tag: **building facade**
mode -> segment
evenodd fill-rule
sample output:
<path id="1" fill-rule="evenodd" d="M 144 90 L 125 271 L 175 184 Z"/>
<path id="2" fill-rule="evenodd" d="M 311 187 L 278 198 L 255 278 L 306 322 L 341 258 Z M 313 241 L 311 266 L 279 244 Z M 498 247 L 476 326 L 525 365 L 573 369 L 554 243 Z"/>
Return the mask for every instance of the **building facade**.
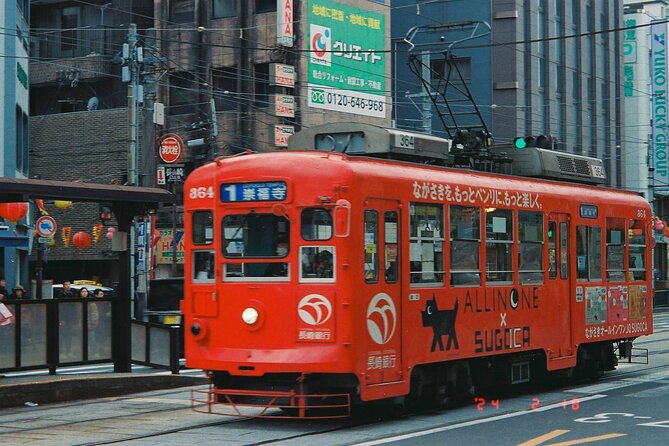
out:
<path id="1" fill-rule="evenodd" d="M 127 106 L 127 88 L 121 79 L 121 66 L 116 60 L 127 38 L 129 22 L 134 21 L 144 29 L 153 25 L 153 6 L 151 1 L 120 0 L 78 3 L 74 2 L 32 0 L 31 5 L 30 62 L 31 169 L 30 176 L 38 179 L 122 184 L 126 181 L 129 126 Z M 44 278 L 61 284 L 63 280 L 95 279 L 111 286 L 118 280 L 117 255 L 111 251 L 111 241 L 93 227 L 99 223 L 99 205 L 90 203 L 74 203 L 69 207 L 46 202 L 45 209 L 58 223 L 58 234 L 43 253 Z M 80 231 L 88 232 L 94 241 L 89 247 L 77 248 L 72 241 L 72 236 Z M 31 257 L 33 267 L 37 261 L 36 248 Z"/>
<path id="2" fill-rule="evenodd" d="M 31 175 L 43 178 L 165 187 L 181 195 L 183 178 L 194 168 L 219 156 L 250 150 L 260 152 L 285 149 L 290 134 L 320 123 L 354 121 L 386 126 L 391 124 L 390 57 L 386 47 L 390 36 L 390 9 L 385 2 L 316 0 L 95 0 L 83 2 L 33 0 L 31 55 L 32 156 Z M 103 239 L 82 251 L 64 244 L 61 236 L 49 250 L 45 276 L 57 281 L 95 276 L 114 279 L 108 241 Z M 182 207 L 161 209 L 151 218 L 152 264 L 139 265 L 156 277 L 183 275 L 179 238 L 183 233 Z M 59 225 L 90 232 L 97 219 L 97 205 L 75 204 L 71 210 L 53 210 Z M 171 164 L 161 158 L 161 142 L 168 134 L 184 141 L 181 158 Z M 129 23 L 137 24 L 136 37 L 130 32 Z M 133 106 L 138 110 L 136 120 L 131 119 Z"/>
<path id="3" fill-rule="evenodd" d="M 497 143 L 511 143 L 515 137 L 541 134 L 556 137 L 558 150 L 602 158 L 607 171 L 609 186 L 624 187 L 623 153 L 639 150 L 637 145 L 624 140 L 623 85 L 622 79 L 623 63 L 622 48 L 623 32 L 600 32 L 617 29 L 623 25 L 623 1 L 573 0 L 506 0 L 482 2 L 418 2 L 414 0 L 395 0 L 393 4 L 392 28 L 393 40 L 399 48 L 403 48 L 403 38 L 412 26 L 467 21 L 479 21 L 488 24 L 491 33 L 452 47 L 451 52 L 463 66 L 463 76 Z M 398 128 L 419 129 L 415 123 L 417 111 L 407 96 L 407 92 L 420 93 L 420 88 L 407 88 L 416 84 L 415 76 L 408 76 L 402 67 L 408 56 L 397 50 L 394 69 L 397 74 L 394 102 L 397 106 L 395 118 Z M 458 35 L 435 33 L 433 41 L 443 40 L 447 45 L 459 39 Z M 439 54 L 433 54 L 432 68 L 440 68 Z M 433 116 L 432 125 L 436 133 L 439 121 Z"/>
<path id="4" fill-rule="evenodd" d="M 0 106 L 0 140 L 4 142 L 0 154 L 0 165 L 2 176 L 7 177 L 26 178 L 29 173 L 29 94 L 28 75 L 29 25 L 30 9 L 28 1 L 8 1 L 0 4 L 0 25 L 4 31 L 0 36 L 0 47 L 3 55 L 0 73 L 0 87 L 3 99 Z M 21 284 L 27 287 L 29 278 L 28 263 L 28 250 L 32 240 L 30 228 L 31 220 L 29 216 L 15 222 L 0 218 L 0 278 L 5 278 L 9 288 Z"/>

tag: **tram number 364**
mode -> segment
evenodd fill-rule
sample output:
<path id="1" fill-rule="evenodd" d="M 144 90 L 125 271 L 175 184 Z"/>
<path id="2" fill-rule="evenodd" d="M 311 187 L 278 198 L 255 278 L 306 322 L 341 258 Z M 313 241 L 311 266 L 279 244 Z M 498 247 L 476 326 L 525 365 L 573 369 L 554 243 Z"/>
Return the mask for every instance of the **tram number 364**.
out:
<path id="1" fill-rule="evenodd" d="M 189 193 L 189 198 L 194 199 L 214 198 L 214 191 L 212 186 L 207 187 L 196 187 L 190 188 Z"/>

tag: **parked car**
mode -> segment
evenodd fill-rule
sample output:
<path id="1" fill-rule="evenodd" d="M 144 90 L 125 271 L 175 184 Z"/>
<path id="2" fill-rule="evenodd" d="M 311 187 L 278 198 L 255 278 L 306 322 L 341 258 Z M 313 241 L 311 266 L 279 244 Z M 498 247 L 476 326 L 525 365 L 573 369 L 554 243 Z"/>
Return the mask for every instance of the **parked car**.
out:
<path id="1" fill-rule="evenodd" d="M 184 277 L 173 277 L 169 278 L 151 279 L 149 286 L 149 292 L 145 309 L 144 314 L 150 322 L 155 322 L 172 325 L 177 325 L 181 323 L 180 302 L 183 298 L 184 294 Z"/>
<path id="2" fill-rule="evenodd" d="M 104 297 L 115 297 L 115 292 L 114 288 L 104 286 L 101 284 L 94 281 L 86 280 L 76 280 L 71 283 L 71 288 L 76 295 L 78 295 L 79 290 L 84 287 L 88 289 L 92 298 L 94 290 L 101 289 L 104 293 Z M 62 284 L 54 284 L 52 287 L 52 297 L 56 297 L 62 292 L 63 286 Z"/>

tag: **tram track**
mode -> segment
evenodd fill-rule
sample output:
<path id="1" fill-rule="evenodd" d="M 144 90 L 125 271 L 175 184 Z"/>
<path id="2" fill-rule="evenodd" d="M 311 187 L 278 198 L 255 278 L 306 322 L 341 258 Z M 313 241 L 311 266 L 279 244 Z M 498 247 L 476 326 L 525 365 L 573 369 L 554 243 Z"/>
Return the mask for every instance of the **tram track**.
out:
<path id="1" fill-rule="evenodd" d="M 473 405 L 473 400 L 465 400 L 443 407 L 423 409 L 399 415 L 367 406 L 362 410 L 356 410 L 351 418 L 334 420 L 315 420 L 257 419 L 225 417 L 212 419 L 209 415 L 195 416 L 182 389 L 172 389 L 157 394 L 114 397 L 97 400 L 90 400 L 40 407 L 45 413 L 25 411 L 20 423 L 10 427 L 14 435 L 23 435 L 27 438 L 53 436 L 53 430 L 60 433 L 61 444 L 84 446 L 145 443 L 150 444 L 161 444 L 183 433 L 190 435 L 208 435 L 207 429 L 227 436 L 225 426 L 235 426 L 235 430 L 265 433 L 242 443 L 250 446 L 274 444 L 318 444 L 321 437 L 351 430 L 407 420 L 429 418 L 429 425 L 442 426 L 488 416 L 472 409 L 471 413 L 461 410 Z M 572 392 L 583 396 L 603 391 L 587 387 L 602 384 L 613 384 L 620 380 L 624 386 L 642 385 L 646 380 L 663 378 L 650 376 L 667 369 L 665 365 L 633 364 L 633 367 L 623 367 L 605 374 L 595 383 L 584 381 L 560 385 L 534 386 L 514 389 L 497 396 L 504 400 L 521 399 L 526 395 L 542 397 L 542 405 L 561 402 L 564 395 Z M 659 342 L 667 342 L 663 334 L 660 339 L 651 339 L 635 345 L 650 347 L 650 358 L 668 353 L 666 349 L 659 350 Z M 58 422 L 58 414 L 66 413 L 75 407 L 91 416 L 77 421 Z M 106 417 L 100 415 L 110 410 L 107 404 L 116 404 L 124 413 L 118 413 L 118 407 Z M 95 436 L 77 438 L 76 432 L 86 433 L 95 432 Z M 53 423 L 36 425 L 35 420 L 52 419 Z M 182 421 L 167 426 L 160 421 L 177 419 Z M 240 444 L 240 440 L 231 433 L 230 443 Z M 127 430 L 120 429 L 121 435 L 110 426 L 127 426 Z M 506 405 L 507 410 L 519 410 L 516 405 Z M 448 412 L 459 413 L 456 417 L 450 417 Z"/>

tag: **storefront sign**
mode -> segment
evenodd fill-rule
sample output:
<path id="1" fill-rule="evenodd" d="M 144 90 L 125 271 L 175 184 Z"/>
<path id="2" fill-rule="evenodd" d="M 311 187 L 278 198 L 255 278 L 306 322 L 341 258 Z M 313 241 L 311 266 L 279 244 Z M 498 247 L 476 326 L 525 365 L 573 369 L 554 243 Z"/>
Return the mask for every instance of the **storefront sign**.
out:
<path id="1" fill-rule="evenodd" d="M 295 117 L 295 101 L 294 96 L 288 95 L 280 95 L 276 94 L 278 95 L 273 95 L 274 99 L 274 115 L 281 117 Z"/>
<path id="2" fill-rule="evenodd" d="M 270 85 L 274 85 L 287 87 L 294 88 L 295 84 L 295 70 L 294 66 L 284 64 L 274 63 L 270 65 Z"/>
<path id="3" fill-rule="evenodd" d="M 666 186 L 669 182 L 669 167 L 667 159 L 667 63 L 666 52 L 667 48 L 666 41 L 666 21 L 651 21 L 651 74 L 652 135 L 653 147 L 651 165 L 654 169 L 653 181 L 654 185 Z"/>
<path id="4" fill-rule="evenodd" d="M 273 125 L 271 128 L 273 136 L 274 145 L 278 147 L 287 147 L 289 137 L 295 133 L 294 126 L 277 125 Z"/>

